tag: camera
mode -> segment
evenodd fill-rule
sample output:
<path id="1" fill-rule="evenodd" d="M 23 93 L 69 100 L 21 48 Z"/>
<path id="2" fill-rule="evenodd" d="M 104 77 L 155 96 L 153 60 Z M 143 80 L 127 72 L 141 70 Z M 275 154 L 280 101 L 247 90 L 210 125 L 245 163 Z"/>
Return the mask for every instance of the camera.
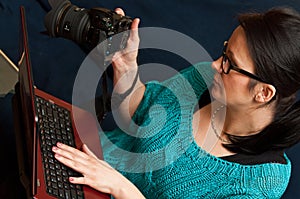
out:
<path id="1" fill-rule="evenodd" d="M 111 10 L 99 7 L 90 9 L 80 8 L 67 0 L 49 0 L 49 3 L 52 9 L 45 15 L 44 22 L 45 26 L 49 35 L 53 37 L 61 37 L 72 40 L 89 51 L 96 47 L 99 43 L 105 41 L 105 54 L 107 55 L 119 50 L 125 48 L 129 35 L 129 30 L 131 26 L 132 20 L 129 16 L 122 16 Z"/>

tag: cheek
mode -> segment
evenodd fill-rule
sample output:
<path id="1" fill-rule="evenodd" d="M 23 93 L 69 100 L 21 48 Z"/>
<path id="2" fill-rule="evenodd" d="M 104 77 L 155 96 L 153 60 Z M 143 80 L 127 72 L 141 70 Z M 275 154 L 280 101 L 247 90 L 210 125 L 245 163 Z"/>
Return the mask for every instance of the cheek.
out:
<path id="1" fill-rule="evenodd" d="M 248 79 L 244 78 L 234 78 L 236 79 L 231 79 L 231 81 L 224 81 L 224 89 L 226 93 L 226 97 L 228 101 L 231 101 L 237 103 L 245 103 L 249 102 L 252 98 L 251 97 L 251 92 L 249 86 L 250 81 Z"/>
<path id="2" fill-rule="evenodd" d="M 213 76 L 215 80 L 213 85 L 211 88 L 211 94 L 213 98 L 223 103 L 232 104 L 243 104 L 247 103 L 251 100 L 252 100 L 250 89 L 249 90 L 250 79 L 245 77 L 244 76 L 232 73 L 227 75 L 221 74 Z"/>
<path id="3" fill-rule="evenodd" d="M 240 77 L 242 78 L 234 77 L 236 78 L 231 77 L 227 76 L 229 77 L 223 77 L 223 84 L 221 89 L 217 89 L 220 91 L 216 92 L 219 96 L 218 97 L 221 101 L 229 103 L 235 103 L 239 104 L 244 103 L 249 101 L 251 97 L 251 94 L 249 88 L 249 79 Z"/>

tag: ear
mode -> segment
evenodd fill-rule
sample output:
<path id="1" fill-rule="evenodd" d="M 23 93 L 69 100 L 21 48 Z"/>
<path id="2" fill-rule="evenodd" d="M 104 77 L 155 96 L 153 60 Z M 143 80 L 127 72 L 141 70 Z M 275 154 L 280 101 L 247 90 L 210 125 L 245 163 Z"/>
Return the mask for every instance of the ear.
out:
<path id="1" fill-rule="evenodd" d="M 273 85 L 269 84 L 261 83 L 257 85 L 259 88 L 256 93 L 255 97 L 255 101 L 259 102 L 260 103 L 265 103 L 269 102 L 275 95 L 276 93 L 276 89 Z"/>

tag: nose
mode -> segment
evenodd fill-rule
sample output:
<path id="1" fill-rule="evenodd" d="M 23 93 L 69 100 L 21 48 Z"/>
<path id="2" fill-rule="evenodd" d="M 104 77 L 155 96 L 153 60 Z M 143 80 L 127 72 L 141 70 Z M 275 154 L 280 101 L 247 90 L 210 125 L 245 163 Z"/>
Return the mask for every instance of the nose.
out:
<path id="1" fill-rule="evenodd" d="M 212 68 L 216 70 L 218 73 L 222 73 L 221 63 L 222 61 L 222 57 L 219 57 L 218 59 L 212 62 Z"/>

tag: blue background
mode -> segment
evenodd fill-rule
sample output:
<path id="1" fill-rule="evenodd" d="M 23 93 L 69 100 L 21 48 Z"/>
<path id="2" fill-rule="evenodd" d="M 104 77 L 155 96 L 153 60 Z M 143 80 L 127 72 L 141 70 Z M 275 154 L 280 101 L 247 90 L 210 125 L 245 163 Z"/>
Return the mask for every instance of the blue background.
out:
<path id="1" fill-rule="evenodd" d="M 233 0 L 229 1 L 219 0 L 165 0 L 161 1 L 155 0 L 111 0 L 107 1 L 93 0 L 73 0 L 72 3 L 80 7 L 90 8 L 95 7 L 102 7 L 113 9 L 117 7 L 122 7 L 128 16 L 141 18 L 141 22 L 140 27 L 159 27 L 173 29 L 185 34 L 197 41 L 208 51 L 212 58 L 217 58 L 221 53 L 223 41 L 228 39 L 232 31 L 235 27 L 237 23 L 235 18 L 237 14 L 246 11 L 262 11 L 275 6 L 285 5 L 290 6 L 300 11 L 300 1 L 292 0 L 254 0 L 250 1 L 246 0 Z M 78 70 L 86 55 L 77 44 L 69 40 L 60 38 L 51 38 L 41 33 L 45 28 L 43 22 L 45 14 L 49 11 L 50 7 L 46 0 L 0 0 L 0 47 L 16 64 L 18 59 L 19 36 L 19 5 L 25 6 L 27 17 L 27 21 L 31 54 L 35 84 L 39 88 L 71 103 L 73 84 Z M 16 171 L 16 156 L 15 151 L 11 100 L 12 94 L 8 95 L 0 99 L 0 148 L 1 164 L 7 171 L 0 174 L 0 198 L 22 198 L 19 184 L 17 180 L 18 175 Z M 292 161 L 293 165 L 292 176 L 290 183 L 284 198 L 300 198 L 300 160 L 299 158 L 300 148 L 299 144 L 287 151 L 288 155 Z M 168 64 L 178 70 L 188 66 L 183 62 L 176 60 L 156 52 L 144 54 L 142 54 L 139 59 L 141 63 L 151 63 L 155 62 Z"/>

